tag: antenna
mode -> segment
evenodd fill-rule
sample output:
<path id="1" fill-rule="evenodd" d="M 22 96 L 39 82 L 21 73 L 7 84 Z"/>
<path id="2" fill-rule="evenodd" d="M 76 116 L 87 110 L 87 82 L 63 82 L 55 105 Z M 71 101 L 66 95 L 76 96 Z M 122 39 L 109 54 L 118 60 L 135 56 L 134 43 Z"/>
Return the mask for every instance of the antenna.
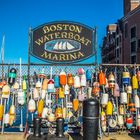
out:
<path id="1" fill-rule="evenodd" d="M 5 41 L 5 35 L 3 35 L 2 43 L 1 50 L 1 55 L 2 67 L 2 80 L 4 80 L 4 65 L 3 67 L 4 63 L 4 53 Z"/>

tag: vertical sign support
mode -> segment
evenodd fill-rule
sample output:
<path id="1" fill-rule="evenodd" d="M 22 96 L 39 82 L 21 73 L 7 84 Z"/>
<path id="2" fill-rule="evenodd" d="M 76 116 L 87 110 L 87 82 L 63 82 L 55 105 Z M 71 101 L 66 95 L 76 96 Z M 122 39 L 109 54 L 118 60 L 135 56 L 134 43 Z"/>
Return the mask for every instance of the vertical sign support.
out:
<path id="1" fill-rule="evenodd" d="M 30 87 L 30 56 L 31 42 L 31 28 L 30 26 L 29 31 L 28 44 L 28 84 Z"/>
<path id="2" fill-rule="evenodd" d="M 97 27 L 95 27 L 94 40 L 95 52 L 95 61 L 96 69 L 98 66 L 98 53 L 97 49 L 98 51 L 97 40 Z"/>
<path id="3" fill-rule="evenodd" d="M 30 56 L 31 42 L 31 28 L 29 28 L 28 39 L 28 86 L 30 86 Z M 24 133 L 24 138 L 25 138 L 28 131 L 28 110 L 26 110 L 26 121 Z M 27 104 L 29 100 L 29 92 L 31 91 L 28 91 L 27 94 Z M 28 89 L 29 89 L 29 88 L 28 87 Z"/>

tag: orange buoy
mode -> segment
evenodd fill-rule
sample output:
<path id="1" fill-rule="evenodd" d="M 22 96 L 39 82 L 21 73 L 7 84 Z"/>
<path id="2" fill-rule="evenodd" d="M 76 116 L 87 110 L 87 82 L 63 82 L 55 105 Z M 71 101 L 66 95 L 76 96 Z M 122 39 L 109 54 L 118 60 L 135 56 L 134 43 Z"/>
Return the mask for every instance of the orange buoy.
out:
<path id="1" fill-rule="evenodd" d="M 62 70 L 60 73 L 59 78 L 60 76 L 60 83 L 62 86 L 66 85 L 66 73 Z"/>
<path id="2" fill-rule="evenodd" d="M 98 95 L 100 91 L 100 86 L 98 82 L 94 82 L 93 85 L 92 91 L 93 95 Z"/>
<path id="3" fill-rule="evenodd" d="M 74 99 L 73 102 L 73 110 L 76 112 L 77 111 L 79 107 L 79 103 L 78 99 Z"/>
<path id="4" fill-rule="evenodd" d="M 73 86 L 74 84 L 74 78 L 71 73 L 69 75 L 68 73 L 68 77 L 67 80 L 68 78 L 67 83 L 69 86 Z"/>
<path id="5" fill-rule="evenodd" d="M 101 72 L 99 74 L 99 83 L 100 85 L 104 85 L 105 87 L 106 83 L 106 77 L 104 73 L 103 73 L 101 69 Z"/>

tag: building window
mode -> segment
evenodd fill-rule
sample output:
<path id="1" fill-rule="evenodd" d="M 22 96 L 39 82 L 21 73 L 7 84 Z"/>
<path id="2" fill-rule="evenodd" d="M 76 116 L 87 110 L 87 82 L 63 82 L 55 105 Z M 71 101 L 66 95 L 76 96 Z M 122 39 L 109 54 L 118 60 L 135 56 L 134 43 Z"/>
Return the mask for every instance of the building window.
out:
<path id="1" fill-rule="evenodd" d="M 116 49 L 116 56 L 118 59 L 119 55 L 119 49 Z"/>
<path id="2" fill-rule="evenodd" d="M 140 48 L 140 39 L 138 39 L 138 48 Z"/>
<path id="3" fill-rule="evenodd" d="M 118 59 L 117 62 L 118 65 L 120 63 Z"/>
<path id="4" fill-rule="evenodd" d="M 132 41 L 134 42 L 131 42 L 131 53 L 136 53 L 136 41 Z"/>
<path id="5" fill-rule="evenodd" d="M 119 46 L 119 38 L 117 36 L 116 42 L 116 46 Z"/>
<path id="6" fill-rule="evenodd" d="M 125 38 L 129 37 L 128 36 L 128 23 L 125 23 L 125 28 L 124 26 L 125 30 Z"/>
<path id="7" fill-rule="evenodd" d="M 135 26 L 131 28 L 131 39 L 136 37 L 136 26 Z"/>
<path id="8" fill-rule="evenodd" d="M 119 39 L 120 44 L 122 40 L 122 39 L 120 34 Z"/>
<path id="9" fill-rule="evenodd" d="M 132 56 L 131 57 L 131 63 L 134 64 L 136 63 L 136 55 Z"/>

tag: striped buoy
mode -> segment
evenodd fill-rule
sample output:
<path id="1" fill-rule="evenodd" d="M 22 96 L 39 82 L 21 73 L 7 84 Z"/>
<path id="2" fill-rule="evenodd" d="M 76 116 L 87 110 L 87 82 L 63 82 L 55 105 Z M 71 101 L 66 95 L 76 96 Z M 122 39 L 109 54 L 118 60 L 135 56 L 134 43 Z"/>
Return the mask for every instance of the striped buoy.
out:
<path id="1" fill-rule="evenodd" d="M 130 73 L 126 71 L 124 71 L 122 75 L 122 80 L 123 84 L 128 84 L 126 85 L 130 84 Z"/>
<path id="2" fill-rule="evenodd" d="M 133 124 L 133 119 L 131 115 L 129 114 L 127 114 L 126 119 L 126 125 L 128 129 L 131 129 Z"/>
<path id="3" fill-rule="evenodd" d="M 55 80 L 51 79 L 48 81 L 48 88 L 47 89 L 48 93 L 54 93 L 55 92 L 54 81 Z"/>
<path id="4" fill-rule="evenodd" d="M 115 78 L 112 72 L 111 72 L 108 78 L 109 89 L 110 88 L 114 88 L 115 86 Z"/>
<path id="5" fill-rule="evenodd" d="M 135 106 L 135 104 L 132 97 L 130 97 L 130 103 L 128 104 L 129 108 L 129 109 L 131 112 L 135 112 L 136 111 Z"/>

